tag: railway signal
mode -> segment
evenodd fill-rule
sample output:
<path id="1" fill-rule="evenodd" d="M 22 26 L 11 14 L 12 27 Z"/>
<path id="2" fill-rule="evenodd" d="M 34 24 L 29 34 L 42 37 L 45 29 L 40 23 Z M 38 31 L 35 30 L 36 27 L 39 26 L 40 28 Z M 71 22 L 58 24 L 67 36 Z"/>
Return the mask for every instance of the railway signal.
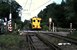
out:
<path id="1" fill-rule="evenodd" d="M 12 30 L 12 27 L 8 27 L 8 29 L 11 33 Z"/>
<path id="2" fill-rule="evenodd" d="M 11 21 L 8 21 L 8 31 L 12 32 L 10 31 L 12 31 L 12 26 Z"/>
<path id="3" fill-rule="evenodd" d="M 8 30 L 11 31 L 12 31 L 12 25 L 10 23 L 8 26 Z"/>

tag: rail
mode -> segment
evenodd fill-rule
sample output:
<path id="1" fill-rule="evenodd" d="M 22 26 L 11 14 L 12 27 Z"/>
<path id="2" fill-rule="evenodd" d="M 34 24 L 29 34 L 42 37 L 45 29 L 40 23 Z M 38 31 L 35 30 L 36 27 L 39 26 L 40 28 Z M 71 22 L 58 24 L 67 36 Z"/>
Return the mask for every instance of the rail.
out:
<path id="1" fill-rule="evenodd" d="M 29 46 L 29 50 L 37 50 L 35 46 L 33 44 L 31 37 L 28 35 L 26 35 L 28 44 Z"/>
<path id="2" fill-rule="evenodd" d="M 40 34 L 38 33 L 36 33 L 38 38 L 43 41 L 43 42 L 54 50 L 63 50 L 61 48 L 51 42 L 49 41 L 51 40 L 49 40 Z"/>
<path id="3" fill-rule="evenodd" d="M 77 45 L 77 39 L 71 38 L 72 37 L 63 36 L 56 34 L 51 33 L 51 35 L 47 34 L 45 35 L 51 36 L 52 38 L 52 36 L 57 38 L 65 40 L 76 45 Z"/>

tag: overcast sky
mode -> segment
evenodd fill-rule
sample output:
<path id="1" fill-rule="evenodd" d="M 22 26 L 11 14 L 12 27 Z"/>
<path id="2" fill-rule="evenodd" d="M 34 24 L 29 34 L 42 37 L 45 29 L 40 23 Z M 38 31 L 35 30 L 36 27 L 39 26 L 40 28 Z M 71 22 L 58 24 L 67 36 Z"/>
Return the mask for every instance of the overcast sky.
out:
<path id="1" fill-rule="evenodd" d="M 37 16 L 38 13 L 45 8 L 45 6 L 49 5 L 50 3 L 55 2 L 59 4 L 61 3 L 61 0 L 16 0 L 22 7 L 23 8 L 22 13 L 21 20 L 24 21 L 25 19 L 30 20 L 30 18 L 35 17 L 33 16 Z"/>

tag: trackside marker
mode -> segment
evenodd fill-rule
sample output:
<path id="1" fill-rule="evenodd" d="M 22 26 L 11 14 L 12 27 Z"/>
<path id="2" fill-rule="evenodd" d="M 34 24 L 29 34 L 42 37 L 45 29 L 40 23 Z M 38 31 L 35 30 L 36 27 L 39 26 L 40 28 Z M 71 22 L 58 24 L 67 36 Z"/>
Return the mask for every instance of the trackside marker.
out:
<path id="1" fill-rule="evenodd" d="M 71 43 L 58 43 L 59 46 L 64 45 L 71 45 Z"/>

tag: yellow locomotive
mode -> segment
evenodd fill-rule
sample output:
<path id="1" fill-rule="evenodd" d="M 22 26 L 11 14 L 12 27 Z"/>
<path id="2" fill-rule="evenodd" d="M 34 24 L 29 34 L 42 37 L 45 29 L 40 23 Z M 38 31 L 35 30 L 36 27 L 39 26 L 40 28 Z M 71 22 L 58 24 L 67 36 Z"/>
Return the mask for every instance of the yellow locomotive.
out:
<path id="1" fill-rule="evenodd" d="M 32 29 L 41 29 L 41 25 L 40 24 L 42 19 L 38 17 L 34 17 L 31 19 L 31 23 L 32 27 L 31 25 Z"/>

